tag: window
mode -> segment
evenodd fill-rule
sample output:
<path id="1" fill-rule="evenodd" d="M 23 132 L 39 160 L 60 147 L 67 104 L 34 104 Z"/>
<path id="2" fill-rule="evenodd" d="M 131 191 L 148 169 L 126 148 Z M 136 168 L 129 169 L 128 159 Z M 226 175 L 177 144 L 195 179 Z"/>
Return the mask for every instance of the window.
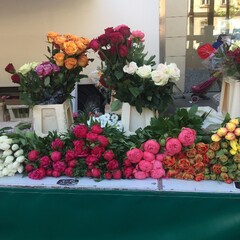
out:
<path id="1" fill-rule="evenodd" d="M 202 0 L 201 3 L 203 5 L 210 5 L 210 0 Z"/>

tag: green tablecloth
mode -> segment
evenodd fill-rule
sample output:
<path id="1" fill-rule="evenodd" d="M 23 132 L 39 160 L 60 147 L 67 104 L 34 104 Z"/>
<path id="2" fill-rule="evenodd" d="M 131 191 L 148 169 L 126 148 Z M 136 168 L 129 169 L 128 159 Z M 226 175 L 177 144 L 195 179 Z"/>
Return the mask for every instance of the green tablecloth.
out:
<path id="1" fill-rule="evenodd" d="M 0 188 L 0 197 L 1 201 L 0 208 L 0 232 L 1 240 L 15 240 L 19 239 L 34 240 L 92 240 L 96 239 L 101 240 L 160 240 L 190 240 L 240 239 L 240 194 L 202 193 L 189 193 L 148 191 L 86 190 L 50 189 Z"/>

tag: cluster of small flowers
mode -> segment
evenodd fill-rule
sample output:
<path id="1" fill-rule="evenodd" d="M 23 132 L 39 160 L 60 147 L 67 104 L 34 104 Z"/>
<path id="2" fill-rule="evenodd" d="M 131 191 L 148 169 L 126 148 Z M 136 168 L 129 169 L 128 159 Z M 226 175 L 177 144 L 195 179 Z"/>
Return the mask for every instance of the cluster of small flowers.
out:
<path id="1" fill-rule="evenodd" d="M 163 168 L 162 162 L 158 159 L 158 154 L 160 150 L 160 144 L 155 140 L 151 139 L 143 143 L 143 144 L 141 149 L 137 148 L 134 148 L 130 150 L 126 153 L 127 158 L 124 161 L 123 173 L 125 177 L 129 179 L 133 178 L 140 179 L 145 179 L 149 177 L 156 179 L 162 178 L 165 174 L 165 170 Z"/>
<path id="2" fill-rule="evenodd" d="M 119 116 L 117 114 L 111 113 L 113 114 L 107 113 L 106 113 L 96 117 L 95 116 L 91 116 L 87 123 L 88 123 L 89 126 L 93 120 L 93 122 L 98 122 L 102 128 L 107 127 L 114 127 L 119 130 L 121 131 L 123 128 L 122 123 L 119 119 Z"/>
<path id="3" fill-rule="evenodd" d="M 209 152 L 209 145 L 201 142 L 194 144 L 186 148 L 182 149 L 182 151 L 174 155 L 170 156 L 165 156 L 163 159 L 163 165 L 166 170 L 166 177 L 169 178 L 175 178 L 180 179 L 200 181 L 206 179 L 206 175 L 209 174 L 209 167 L 210 163 Z"/>
<path id="4" fill-rule="evenodd" d="M 12 139 L 7 136 L 3 135 L 4 136 L 0 136 L 0 177 L 7 176 L 13 176 L 17 173 L 22 173 L 24 169 L 23 164 L 24 160 L 25 162 L 25 158 L 23 155 L 23 150 L 19 148 L 18 144 L 14 144 Z"/>

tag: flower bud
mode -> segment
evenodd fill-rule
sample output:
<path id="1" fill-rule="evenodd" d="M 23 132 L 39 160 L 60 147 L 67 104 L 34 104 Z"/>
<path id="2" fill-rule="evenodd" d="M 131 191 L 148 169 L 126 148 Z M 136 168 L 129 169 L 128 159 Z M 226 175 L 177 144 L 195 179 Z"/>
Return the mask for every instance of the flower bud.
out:
<path id="1" fill-rule="evenodd" d="M 0 144 L 0 149 L 6 151 L 4 150 L 8 150 L 10 147 L 11 146 L 7 143 L 3 142 L 1 143 Z"/>
<path id="2" fill-rule="evenodd" d="M 8 140 L 8 136 L 4 135 L 2 136 L 0 136 L 0 143 L 4 142 L 7 138 Z"/>
<path id="3" fill-rule="evenodd" d="M 225 139 L 231 141 L 231 140 L 235 140 L 236 137 L 234 133 L 232 132 L 228 132 L 225 137 Z"/>
<path id="4" fill-rule="evenodd" d="M 24 168 L 21 164 L 17 169 L 18 173 L 22 173 L 24 169 Z"/>
<path id="5" fill-rule="evenodd" d="M 234 133 L 236 136 L 240 136 L 240 128 L 236 128 L 234 131 Z"/>
<path id="6" fill-rule="evenodd" d="M 4 157 L 12 155 L 12 150 L 10 149 L 3 151 L 3 157 Z"/>
<path id="7" fill-rule="evenodd" d="M 13 168 L 16 169 L 20 166 L 20 163 L 16 161 L 13 163 Z"/>
<path id="8" fill-rule="evenodd" d="M 231 132 L 232 132 L 236 129 L 236 125 L 234 123 L 230 122 L 229 121 L 226 125 L 227 130 Z"/>
<path id="9" fill-rule="evenodd" d="M 239 120 L 236 118 L 234 119 L 232 119 L 228 122 L 235 124 L 237 126 L 239 124 Z"/>
<path id="10" fill-rule="evenodd" d="M 19 156 L 23 155 L 23 151 L 24 150 L 20 149 L 18 150 L 14 153 L 15 158 L 16 157 L 20 157 Z"/>
<path id="11" fill-rule="evenodd" d="M 18 144 L 13 144 L 11 148 L 14 152 L 15 151 L 19 149 L 19 148 Z"/>
<path id="12" fill-rule="evenodd" d="M 14 158 L 13 156 L 7 156 L 4 163 L 5 166 L 8 165 L 13 162 Z"/>
<path id="13" fill-rule="evenodd" d="M 16 158 L 16 160 L 19 164 L 20 163 L 24 162 L 25 158 L 24 156 L 20 156 Z"/>
<path id="14" fill-rule="evenodd" d="M 228 172 L 228 167 L 224 166 L 221 167 L 221 172 L 225 173 Z"/>
<path id="15" fill-rule="evenodd" d="M 5 168 L 2 170 L 2 174 L 5 176 L 8 175 L 9 171 L 7 168 Z"/>
<path id="16" fill-rule="evenodd" d="M 217 134 L 221 137 L 225 136 L 227 133 L 228 132 L 227 128 L 221 127 L 223 128 L 220 128 L 217 130 Z"/>
<path id="17" fill-rule="evenodd" d="M 214 142 L 217 142 L 221 140 L 221 137 L 217 134 L 216 133 L 211 136 L 211 140 Z"/>

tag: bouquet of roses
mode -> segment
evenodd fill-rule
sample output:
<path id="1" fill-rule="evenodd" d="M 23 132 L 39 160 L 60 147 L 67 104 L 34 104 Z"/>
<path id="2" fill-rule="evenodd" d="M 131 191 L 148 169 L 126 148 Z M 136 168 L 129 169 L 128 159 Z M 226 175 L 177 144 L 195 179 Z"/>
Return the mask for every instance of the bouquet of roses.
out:
<path id="1" fill-rule="evenodd" d="M 12 74 L 11 78 L 14 83 L 19 84 L 20 97 L 25 104 L 32 106 L 38 104 L 61 104 L 67 99 L 71 98 L 71 94 L 74 89 L 76 82 L 79 82 L 81 78 L 86 76 L 80 74 L 84 67 L 88 65 L 89 60 L 86 53 L 88 48 L 89 40 L 86 38 L 80 37 L 70 34 L 66 34 L 62 35 L 55 32 L 47 32 L 47 40 L 51 47 L 48 47 L 49 56 L 47 61 L 41 63 L 33 62 L 25 64 L 16 71 L 12 63 L 8 64 L 5 69 L 8 73 Z"/>
<path id="2" fill-rule="evenodd" d="M 174 82 L 180 78 L 180 72 L 175 63 L 167 64 L 159 64 L 154 71 L 153 67 L 155 64 L 154 60 L 155 56 L 152 56 L 146 59 L 147 53 L 144 53 L 144 33 L 140 31 L 131 31 L 129 27 L 125 25 L 121 25 L 114 28 L 112 27 L 107 28 L 104 33 L 90 42 L 89 47 L 99 54 L 101 61 L 101 70 L 102 74 L 100 81 L 103 85 L 109 88 L 113 95 L 117 100 L 112 104 L 113 110 L 117 110 L 116 106 L 120 106 L 119 102 L 126 102 L 135 107 L 138 112 L 141 113 L 143 108 L 148 108 L 152 110 L 159 110 L 160 114 L 164 113 L 172 101 L 172 96 Z"/>

